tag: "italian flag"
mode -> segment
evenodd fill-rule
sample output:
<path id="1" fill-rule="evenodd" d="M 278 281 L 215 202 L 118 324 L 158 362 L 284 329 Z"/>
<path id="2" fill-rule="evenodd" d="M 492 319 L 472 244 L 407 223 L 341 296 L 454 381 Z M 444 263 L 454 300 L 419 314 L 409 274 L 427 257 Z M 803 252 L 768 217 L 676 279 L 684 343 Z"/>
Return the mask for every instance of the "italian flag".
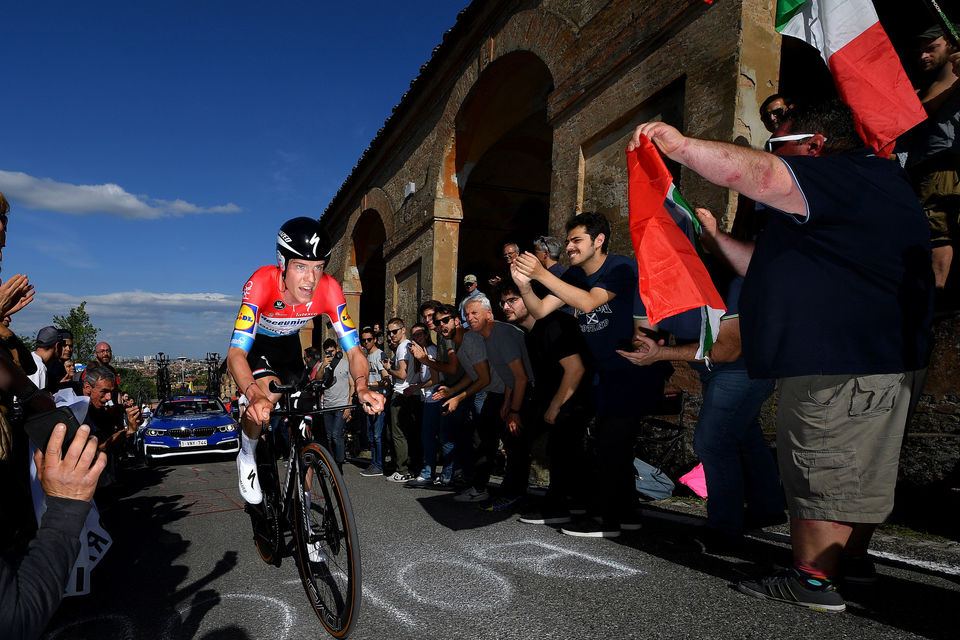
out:
<path id="1" fill-rule="evenodd" d="M 841 99 L 852 109 L 858 130 L 866 143 L 886 156 L 890 150 L 884 148 L 893 143 L 897 137 L 925 119 L 926 114 L 912 86 L 888 37 L 880 24 L 872 0 L 778 0 L 775 27 L 779 33 L 803 40 L 818 50 L 828 66 Z"/>
<path id="2" fill-rule="evenodd" d="M 699 237 L 702 230 L 692 210 L 675 187 L 672 178 L 657 149 L 645 136 L 641 136 L 639 146 L 627 155 L 629 224 L 639 272 L 639 293 L 646 308 L 648 321 L 652 324 L 692 309 L 699 309 L 701 317 L 700 340 L 696 358 L 701 360 L 712 347 L 718 331 L 721 318 L 725 312 L 725 305 L 701 259 Z"/>

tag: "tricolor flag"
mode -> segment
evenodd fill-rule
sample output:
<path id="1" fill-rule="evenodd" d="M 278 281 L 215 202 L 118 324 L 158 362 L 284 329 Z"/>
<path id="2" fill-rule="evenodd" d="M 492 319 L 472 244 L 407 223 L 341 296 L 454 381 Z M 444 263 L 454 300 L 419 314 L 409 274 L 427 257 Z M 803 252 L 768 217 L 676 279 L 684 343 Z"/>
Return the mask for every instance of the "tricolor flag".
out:
<path id="1" fill-rule="evenodd" d="M 657 149 L 645 136 L 641 136 L 638 148 L 627 153 L 629 224 L 639 270 L 639 292 L 651 324 L 698 307 L 701 313 L 700 340 L 696 358 L 701 359 L 713 346 L 726 305 L 716 289 L 698 253 L 700 226 L 692 211 L 673 184 L 673 180 Z"/>
<path id="2" fill-rule="evenodd" d="M 886 154 L 884 148 L 893 143 L 897 137 L 925 119 L 926 114 L 887 35 L 880 24 L 872 0 L 778 0 L 775 27 L 779 33 L 801 39 L 820 51 L 829 68 L 841 99 L 852 109 L 858 130 L 865 142 L 879 152 Z"/>

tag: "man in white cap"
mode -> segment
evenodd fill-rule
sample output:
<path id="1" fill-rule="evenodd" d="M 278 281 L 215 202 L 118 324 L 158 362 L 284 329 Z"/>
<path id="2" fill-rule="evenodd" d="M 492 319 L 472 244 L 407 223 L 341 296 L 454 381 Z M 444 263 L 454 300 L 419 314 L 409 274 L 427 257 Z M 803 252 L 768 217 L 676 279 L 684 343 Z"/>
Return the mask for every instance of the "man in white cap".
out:
<path id="1" fill-rule="evenodd" d="M 459 311 L 462 323 L 466 326 L 466 319 L 464 307 L 468 301 L 482 294 L 478 288 L 478 281 L 476 275 L 472 274 L 468 274 L 462 279 L 467 293 L 461 301 L 459 305 Z"/>

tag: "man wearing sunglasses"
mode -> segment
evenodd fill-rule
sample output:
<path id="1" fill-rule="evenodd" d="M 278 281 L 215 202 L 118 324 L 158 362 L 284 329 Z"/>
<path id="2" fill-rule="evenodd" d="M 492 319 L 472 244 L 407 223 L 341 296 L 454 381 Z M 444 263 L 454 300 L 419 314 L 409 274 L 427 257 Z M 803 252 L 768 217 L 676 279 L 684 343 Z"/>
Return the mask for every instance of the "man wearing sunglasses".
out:
<path id="1" fill-rule="evenodd" d="M 739 304 L 743 354 L 751 379 L 778 379 L 777 455 L 790 514 L 794 567 L 770 576 L 739 583 L 740 592 L 832 613 L 845 610 L 845 603 L 833 581 L 869 583 L 877 577 L 866 551 L 873 531 L 891 512 L 904 425 L 922 386 L 928 345 L 933 285 L 929 235 L 924 217 L 901 167 L 864 148 L 848 108 L 837 100 L 799 112 L 774 132 L 782 142 L 775 155 L 726 143 L 688 138 L 666 123 L 650 122 L 637 128 L 627 151 L 631 151 L 645 134 L 665 155 L 720 186 L 733 189 L 769 208 L 768 224 L 756 244 L 735 239 L 717 230 L 717 222 L 706 209 L 697 209 L 705 245 L 745 277 Z"/>
<path id="2" fill-rule="evenodd" d="M 795 106 L 791 100 L 778 93 L 775 93 L 765 99 L 760 108 L 760 117 L 765 127 L 770 133 L 774 133 L 782 124 L 790 118 Z"/>
<path id="3" fill-rule="evenodd" d="M 393 482 L 404 483 L 412 479 L 412 464 L 418 465 L 422 457 L 420 442 L 420 422 L 418 414 L 418 398 L 405 395 L 404 392 L 417 376 L 413 366 L 414 359 L 410 349 L 411 341 L 407 338 L 405 324 L 401 318 L 393 317 L 387 324 L 386 338 L 394 356 L 389 360 L 384 359 L 383 365 L 387 372 L 393 379 L 393 393 L 390 399 L 390 414 L 391 418 L 390 431 L 394 452 L 396 470 L 388 479 Z"/>
<path id="4" fill-rule="evenodd" d="M 370 369 L 368 377 L 368 388 L 382 395 L 386 401 L 389 387 L 389 376 L 383 364 L 384 354 L 377 346 L 375 333 L 371 327 L 364 327 L 361 331 L 361 345 L 366 354 Z M 361 472 L 361 476 L 373 477 L 382 475 L 383 463 L 382 435 L 384 424 L 385 411 L 375 415 L 367 415 L 367 437 L 371 450 L 371 464 Z"/>

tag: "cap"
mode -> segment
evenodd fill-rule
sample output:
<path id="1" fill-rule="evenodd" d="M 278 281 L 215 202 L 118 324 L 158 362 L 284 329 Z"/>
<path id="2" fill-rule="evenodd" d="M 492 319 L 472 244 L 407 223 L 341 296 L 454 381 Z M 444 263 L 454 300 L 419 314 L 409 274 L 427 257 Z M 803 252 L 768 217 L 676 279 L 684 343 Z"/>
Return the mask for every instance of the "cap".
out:
<path id="1" fill-rule="evenodd" d="M 48 348 L 53 346 L 60 340 L 60 331 L 57 327 L 51 326 L 46 326 L 39 330 L 36 339 L 36 346 L 39 348 Z"/>
<path id="2" fill-rule="evenodd" d="M 920 41 L 934 40 L 945 35 L 942 27 L 938 25 L 935 25 L 918 34 L 915 38 L 915 40 Z"/>
<path id="3" fill-rule="evenodd" d="M 476 276 L 472 274 L 468 274 L 470 275 L 465 276 L 463 280 L 463 284 L 476 283 L 478 281 Z"/>

